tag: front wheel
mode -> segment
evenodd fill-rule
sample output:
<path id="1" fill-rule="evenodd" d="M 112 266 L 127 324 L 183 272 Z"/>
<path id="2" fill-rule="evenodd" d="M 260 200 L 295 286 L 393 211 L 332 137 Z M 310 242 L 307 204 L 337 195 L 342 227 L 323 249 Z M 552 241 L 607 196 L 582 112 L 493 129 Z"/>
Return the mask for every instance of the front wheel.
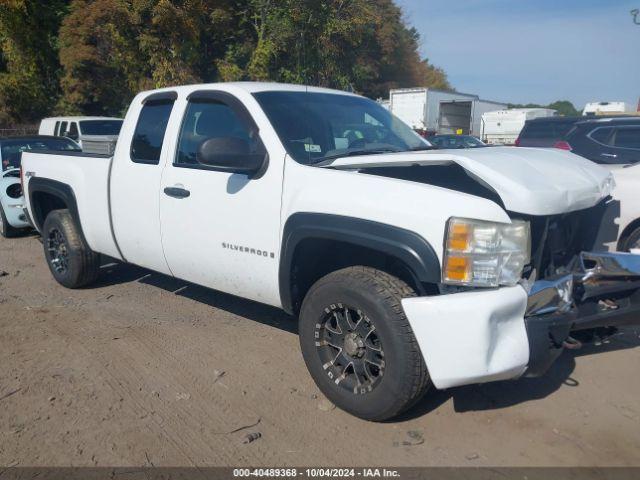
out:
<path id="1" fill-rule="evenodd" d="M 91 250 L 82 237 L 69 211 L 65 210 L 55 210 L 48 214 L 43 225 L 42 236 L 45 256 L 50 270 L 57 282 L 68 288 L 78 288 L 90 284 L 96 280 L 99 272 L 99 255 Z"/>
<path id="2" fill-rule="evenodd" d="M 418 345 L 401 305 L 401 299 L 416 295 L 406 283 L 384 272 L 368 267 L 351 267 L 328 274 L 313 285 L 304 299 L 300 314 L 299 331 L 302 353 L 311 375 L 322 392 L 338 407 L 363 419 L 381 421 L 395 417 L 413 405 L 426 391 L 430 384 L 428 372 Z"/>

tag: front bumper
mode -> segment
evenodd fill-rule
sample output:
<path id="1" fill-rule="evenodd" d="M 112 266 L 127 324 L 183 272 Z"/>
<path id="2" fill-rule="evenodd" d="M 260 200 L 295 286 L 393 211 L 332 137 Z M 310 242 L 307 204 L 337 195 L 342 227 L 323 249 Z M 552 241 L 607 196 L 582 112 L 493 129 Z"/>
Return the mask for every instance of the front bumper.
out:
<path id="1" fill-rule="evenodd" d="M 422 352 L 433 383 L 439 389 L 469 384 L 517 378 L 523 375 L 536 376 L 543 374 L 560 354 L 572 330 L 636 323 L 640 323 L 640 255 L 620 253 L 582 253 L 572 272 L 553 279 L 540 280 L 528 287 L 524 285 L 488 290 L 477 290 L 445 295 L 403 299 L 402 304 Z"/>
<path id="2" fill-rule="evenodd" d="M 7 218 L 7 222 L 14 228 L 26 228 L 31 226 L 24 211 L 24 197 L 20 197 L 19 199 L 7 198 L 4 207 L 5 214 Z"/>

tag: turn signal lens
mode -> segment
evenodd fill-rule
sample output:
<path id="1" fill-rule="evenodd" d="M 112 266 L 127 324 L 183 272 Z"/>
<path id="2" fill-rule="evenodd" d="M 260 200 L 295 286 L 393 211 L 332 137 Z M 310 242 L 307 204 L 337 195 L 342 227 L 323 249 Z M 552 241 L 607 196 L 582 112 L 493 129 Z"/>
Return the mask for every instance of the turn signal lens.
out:
<path id="1" fill-rule="evenodd" d="M 466 251 L 470 248 L 471 235 L 472 231 L 470 225 L 461 223 L 455 223 L 451 225 L 449 232 L 447 250 Z"/>
<path id="2" fill-rule="evenodd" d="M 468 257 L 448 257 L 446 266 L 445 277 L 446 279 L 454 281 L 467 283 L 470 279 L 470 263 Z"/>

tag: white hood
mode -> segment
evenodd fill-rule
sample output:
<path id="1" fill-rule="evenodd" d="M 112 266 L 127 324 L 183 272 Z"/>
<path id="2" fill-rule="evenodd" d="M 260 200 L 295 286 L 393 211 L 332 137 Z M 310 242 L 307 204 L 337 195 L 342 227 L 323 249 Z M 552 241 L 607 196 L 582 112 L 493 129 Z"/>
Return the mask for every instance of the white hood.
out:
<path id="1" fill-rule="evenodd" d="M 610 194 L 615 184 L 610 172 L 596 164 L 577 155 L 558 149 L 544 149 L 513 147 L 490 147 L 476 149 L 454 150 L 440 150 L 383 154 L 340 158 L 325 167 L 356 170 L 361 168 L 458 164 L 470 174 L 492 188 L 501 198 L 507 210 L 532 215 L 549 215 L 565 213 L 591 207 Z"/>

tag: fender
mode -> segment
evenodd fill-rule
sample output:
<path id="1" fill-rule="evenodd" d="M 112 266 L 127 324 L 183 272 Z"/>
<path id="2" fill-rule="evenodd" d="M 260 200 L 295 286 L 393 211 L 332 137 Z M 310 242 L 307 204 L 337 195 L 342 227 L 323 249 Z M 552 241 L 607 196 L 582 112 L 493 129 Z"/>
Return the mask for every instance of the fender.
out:
<path id="1" fill-rule="evenodd" d="M 279 271 L 279 287 L 283 309 L 291 314 L 293 310 L 290 285 L 292 264 L 296 248 L 300 242 L 306 239 L 314 239 L 333 240 L 364 247 L 392 256 L 404 263 L 419 282 L 438 284 L 441 280 L 440 263 L 433 247 L 422 237 L 414 232 L 399 227 L 368 220 L 331 214 L 313 213 L 294 213 L 286 222 L 283 232 Z"/>
<path id="2" fill-rule="evenodd" d="M 45 178 L 34 177 L 29 180 L 28 188 L 29 204 L 31 205 L 32 221 L 35 228 L 41 233 L 45 218 L 40 206 L 34 201 L 34 194 L 40 192 L 49 194 L 59 198 L 64 201 L 74 221 L 78 227 L 83 239 L 86 244 L 80 221 L 75 194 L 70 186 L 61 182 Z"/>

